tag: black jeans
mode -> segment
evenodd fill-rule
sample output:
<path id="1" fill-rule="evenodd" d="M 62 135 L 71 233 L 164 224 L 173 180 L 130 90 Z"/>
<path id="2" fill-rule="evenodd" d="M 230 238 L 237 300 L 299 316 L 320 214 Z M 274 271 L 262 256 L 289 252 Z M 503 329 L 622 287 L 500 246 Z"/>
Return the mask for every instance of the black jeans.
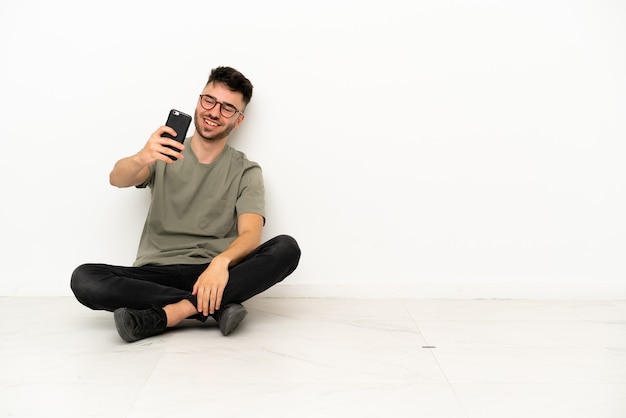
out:
<path id="1" fill-rule="evenodd" d="M 209 263 L 196 265 L 149 265 L 138 267 L 115 266 L 104 264 L 83 264 L 75 269 L 71 278 L 71 288 L 79 302 L 92 309 L 111 311 L 121 307 L 136 309 L 146 309 L 152 306 L 161 307 L 187 299 L 197 306 L 196 297 L 191 294 L 193 286 L 199 276 L 207 267 Z M 291 236 L 280 235 L 262 244 L 242 261 L 229 270 L 229 280 L 223 294 L 222 307 L 232 302 L 240 303 L 264 291 L 281 281 L 293 272 L 298 264 L 301 252 L 297 243 Z M 197 319 L 207 319 L 200 314 Z"/>

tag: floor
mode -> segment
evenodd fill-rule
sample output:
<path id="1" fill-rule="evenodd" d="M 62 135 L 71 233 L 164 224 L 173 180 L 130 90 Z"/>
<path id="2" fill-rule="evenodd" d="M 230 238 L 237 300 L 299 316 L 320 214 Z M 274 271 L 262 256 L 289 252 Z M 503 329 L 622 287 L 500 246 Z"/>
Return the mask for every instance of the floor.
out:
<path id="1" fill-rule="evenodd" d="M 464 418 L 563 417 L 626 418 L 626 301 L 452 300 L 403 300 L 254 298 L 245 305 L 250 313 L 238 331 L 224 338 L 212 322 L 202 325 L 190 320 L 174 331 L 128 345 L 117 336 L 111 313 L 89 311 L 70 298 L 14 298 L 0 297 L 0 417 L 240 417 L 425 417 Z"/>

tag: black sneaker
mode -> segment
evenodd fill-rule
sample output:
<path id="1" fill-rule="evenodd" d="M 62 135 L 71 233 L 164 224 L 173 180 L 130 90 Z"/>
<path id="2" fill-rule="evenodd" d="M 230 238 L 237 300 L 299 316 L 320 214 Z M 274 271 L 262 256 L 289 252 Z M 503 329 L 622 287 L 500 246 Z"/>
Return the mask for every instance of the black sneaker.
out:
<path id="1" fill-rule="evenodd" d="M 232 303 L 217 311 L 212 316 L 217 322 L 221 332 L 225 337 L 235 330 L 247 315 L 247 310 L 240 304 L 236 303 Z"/>
<path id="2" fill-rule="evenodd" d="M 116 327 L 119 334 L 122 339 L 128 342 L 132 342 L 155 335 L 162 333 L 166 330 L 167 322 L 166 312 L 162 308 L 151 307 L 153 308 L 142 310 L 137 310 L 126 308 L 119 308 L 114 311 L 114 318 Z"/>

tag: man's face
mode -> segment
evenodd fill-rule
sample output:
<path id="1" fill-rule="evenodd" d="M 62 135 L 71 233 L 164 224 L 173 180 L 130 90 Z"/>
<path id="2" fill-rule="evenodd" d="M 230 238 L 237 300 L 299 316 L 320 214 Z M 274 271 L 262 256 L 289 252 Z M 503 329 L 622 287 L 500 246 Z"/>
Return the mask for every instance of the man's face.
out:
<path id="1" fill-rule="evenodd" d="M 202 102 L 202 98 L 198 100 L 194 119 L 196 131 L 203 140 L 210 141 L 217 141 L 227 137 L 234 128 L 238 127 L 244 118 L 244 114 L 236 112 L 229 118 L 223 116 L 222 111 L 222 106 L 229 107 L 233 106 L 242 112 L 244 107 L 243 96 L 241 93 L 231 91 L 228 87 L 221 83 L 216 83 L 212 82 L 206 86 L 202 92 L 203 95 L 208 95 L 218 102 L 212 109 L 208 110 L 203 107 Z"/>

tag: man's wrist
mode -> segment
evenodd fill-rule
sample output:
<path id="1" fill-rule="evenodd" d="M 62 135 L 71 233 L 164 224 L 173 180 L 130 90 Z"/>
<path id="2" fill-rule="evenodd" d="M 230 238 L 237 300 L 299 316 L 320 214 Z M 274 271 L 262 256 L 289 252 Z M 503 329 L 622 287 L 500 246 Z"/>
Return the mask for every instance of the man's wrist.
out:
<path id="1" fill-rule="evenodd" d="M 228 268 L 230 265 L 231 260 L 227 257 L 221 254 L 215 257 L 214 257 L 210 264 L 213 264 L 217 266 L 217 267 Z"/>

